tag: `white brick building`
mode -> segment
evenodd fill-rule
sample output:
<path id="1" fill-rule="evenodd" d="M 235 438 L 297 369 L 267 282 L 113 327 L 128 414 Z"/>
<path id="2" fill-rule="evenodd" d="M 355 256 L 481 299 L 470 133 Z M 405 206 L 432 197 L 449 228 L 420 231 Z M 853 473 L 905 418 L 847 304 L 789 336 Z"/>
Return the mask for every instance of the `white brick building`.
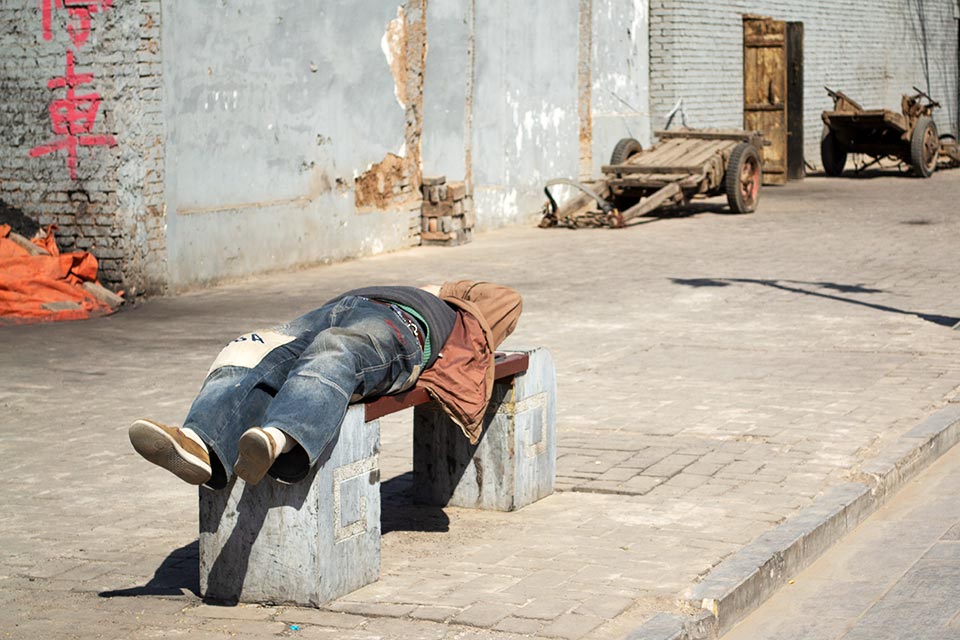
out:
<path id="1" fill-rule="evenodd" d="M 704 0 L 700 2 L 678 2 L 670 0 L 650 0 L 650 47 L 651 117 L 654 130 L 663 128 L 667 114 L 680 99 L 690 127 L 742 127 L 743 103 L 743 56 L 742 15 L 759 14 L 780 20 L 804 23 L 804 144 L 806 161 L 819 167 L 820 113 L 833 105 L 823 86 L 842 91 L 867 108 L 886 108 L 899 111 L 901 94 L 910 92 L 913 85 L 928 91 L 942 106 L 934 116 L 941 133 L 958 131 L 958 20 L 960 13 L 957 0 L 877 0 L 850 2 L 823 0 L 792 2 L 785 0 Z"/>

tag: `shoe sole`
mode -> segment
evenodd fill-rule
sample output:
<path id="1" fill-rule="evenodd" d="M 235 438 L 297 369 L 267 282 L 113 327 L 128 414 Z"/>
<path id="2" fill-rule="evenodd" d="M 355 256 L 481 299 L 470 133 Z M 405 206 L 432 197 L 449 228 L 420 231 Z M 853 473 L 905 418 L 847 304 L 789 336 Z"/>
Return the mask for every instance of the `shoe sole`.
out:
<path id="1" fill-rule="evenodd" d="M 150 462 L 167 470 L 186 482 L 199 486 L 211 478 L 211 468 L 202 461 L 179 446 L 172 436 L 158 426 L 146 420 L 138 420 L 129 428 L 129 436 L 134 449 L 143 457 Z"/>
<path id="2" fill-rule="evenodd" d="M 234 473 L 248 484 L 255 485 L 260 482 L 274 462 L 275 458 L 272 454 L 273 443 L 269 435 L 261 431 L 248 431 L 243 434 L 238 442 L 238 458 L 234 467 Z"/>

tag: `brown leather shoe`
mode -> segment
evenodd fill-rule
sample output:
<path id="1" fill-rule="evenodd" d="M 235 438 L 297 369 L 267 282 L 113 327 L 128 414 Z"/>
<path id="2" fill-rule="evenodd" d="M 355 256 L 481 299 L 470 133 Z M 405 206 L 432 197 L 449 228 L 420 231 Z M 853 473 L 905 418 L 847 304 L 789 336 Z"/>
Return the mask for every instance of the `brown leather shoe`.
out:
<path id="1" fill-rule="evenodd" d="M 150 420 L 142 419 L 134 422 L 129 429 L 129 438 L 135 450 L 147 460 L 169 471 L 186 482 L 195 485 L 200 485 L 210 480 L 212 473 L 209 455 L 205 449 L 182 432 L 180 428 L 168 426 Z"/>
<path id="2" fill-rule="evenodd" d="M 269 433 L 258 427 L 253 427 L 242 434 L 238 442 L 238 458 L 234 466 L 234 473 L 248 484 L 255 485 L 260 481 L 275 461 L 279 455 L 277 444 Z"/>

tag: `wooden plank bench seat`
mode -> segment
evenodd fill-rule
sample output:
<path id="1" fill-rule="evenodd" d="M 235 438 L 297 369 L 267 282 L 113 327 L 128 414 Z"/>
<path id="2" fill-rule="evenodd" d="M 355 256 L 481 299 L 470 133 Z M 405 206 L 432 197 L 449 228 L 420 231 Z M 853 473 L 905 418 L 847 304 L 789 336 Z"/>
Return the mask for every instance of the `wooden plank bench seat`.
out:
<path id="1" fill-rule="evenodd" d="M 365 420 L 368 422 L 402 410 L 431 402 L 431 398 L 424 388 L 417 386 L 409 391 L 393 395 L 384 396 L 365 404 Z M 501 380 L 526 371 L 529 361 L 529 356 L 524 353 L 496 353 L 494 380 Z"/>
<path id="2" fill-rule="evenodd" d="M 512 512 L 554 492 L 556 455 L 556 382 L 552 356 L 544 348 L 497 354 L 493 393 L 479 444 L 471 445 L 462 432 L 421 388 L 349 407 L 338 436 L 304 480 L 288 485 L 268 477 L 253 487 L 238 479 L 221 491 L 200 487 L 200 588 L 204 597 L 223 602 L 252 602 L 319 606 L 377 580 L 380 572 L 380 418 L 413 406 L 413 492 L 416 502 Z"/>

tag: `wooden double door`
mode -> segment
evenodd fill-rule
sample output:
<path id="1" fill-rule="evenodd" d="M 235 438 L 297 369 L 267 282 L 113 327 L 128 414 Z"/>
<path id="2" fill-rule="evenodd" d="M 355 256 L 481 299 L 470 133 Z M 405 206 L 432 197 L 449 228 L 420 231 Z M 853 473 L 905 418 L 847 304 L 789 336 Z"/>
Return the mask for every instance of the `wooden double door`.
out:
<path id="1" fill-rule="evenodd" d="M 743 109 L 744 129 L 760 131 L 769 143 L 762 151 L 764 184 L 784 184 L 790 179 L 802 179 L 804 175 L 803 140 L 803 24 L 799 22 L 787 22 L 757 15 L 744 15 L 743 20 L 743 88 L 744 102 Z"/>

